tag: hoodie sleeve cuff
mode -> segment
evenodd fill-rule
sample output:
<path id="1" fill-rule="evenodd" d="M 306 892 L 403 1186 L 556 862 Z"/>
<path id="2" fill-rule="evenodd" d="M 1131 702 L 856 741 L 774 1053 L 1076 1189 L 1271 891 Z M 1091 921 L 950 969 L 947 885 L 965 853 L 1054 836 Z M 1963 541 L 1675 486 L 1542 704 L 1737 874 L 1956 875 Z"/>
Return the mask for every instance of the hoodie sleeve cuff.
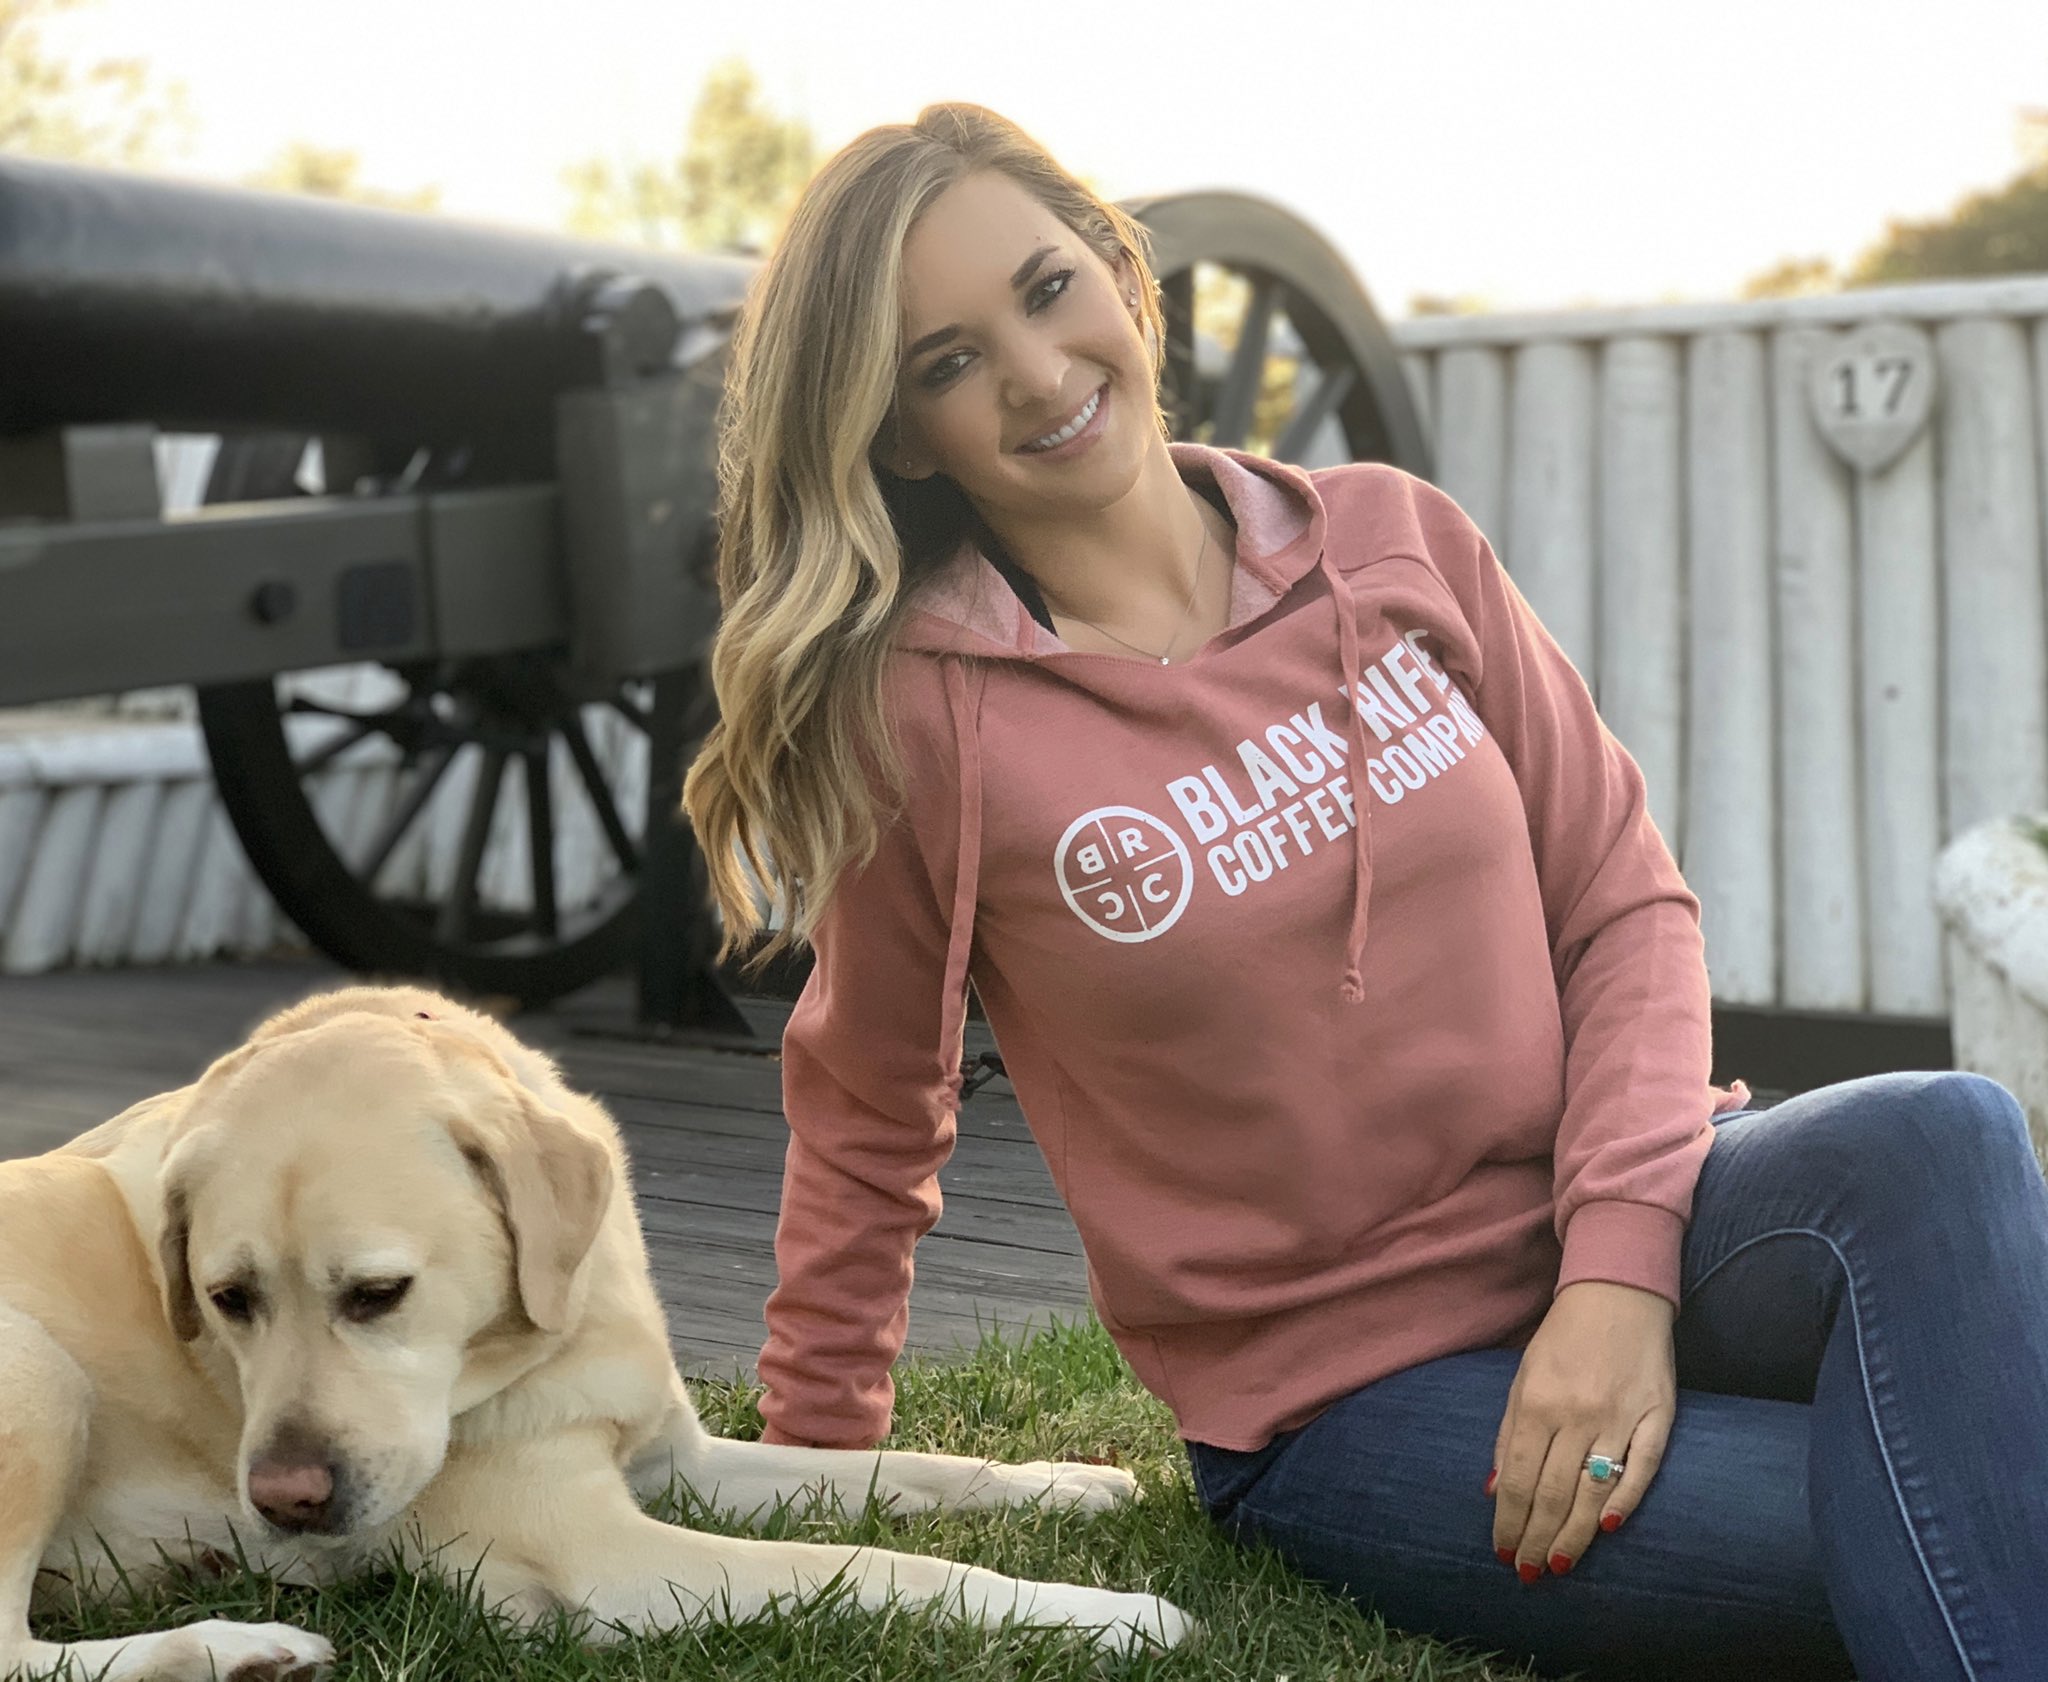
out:
<path id="1" fill-rule="evenodd" d="M 1677 1309 L 1680 1299 L 1680 1252 L 1685 1229 L 1684 1219 L 1664 1208 L 1639 1202 L 1604 1200 L 1586 1203 L 1573 1213 L 1567 1227 L 1557 1290 L 1581 1281 L 1603 1281 L 1631 1286 L 1661 1295 Z"/>

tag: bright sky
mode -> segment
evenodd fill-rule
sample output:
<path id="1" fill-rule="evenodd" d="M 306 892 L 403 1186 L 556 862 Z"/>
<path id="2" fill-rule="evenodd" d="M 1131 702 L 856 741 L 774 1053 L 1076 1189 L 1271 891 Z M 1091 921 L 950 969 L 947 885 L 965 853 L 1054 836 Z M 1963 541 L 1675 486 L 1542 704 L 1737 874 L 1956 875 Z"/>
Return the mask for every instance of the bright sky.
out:
<path id="1" fill-rule="evenodd" d="M 1851 256 L 1893 216 L 1928 216 L 2017 169 L 2016 113 L 2048 105 L 2048 4 L 2041 0 L 1215 0 L 1041 0 L 998 6 L 963 0 L 588 0 L 545 8 L 492 0 L 99 0 L 47 26 L 48 44 L 92 55 L 140 55 L 185 84 L 200 126 L 186 171 L 229 178 L 255 170 L 292 138 L 356 150 L 376 186 L 439 185 L 450 211 L 551 226 L 563 215 L 562 165 L 595 154 L 621 161 L 673 155 L 702 77 L 723 56 L 746 57 L 773 107 L 809 122 L 823 152 L 935 99 L 970 99 L 1007 114 L 1113 196 L 1222 185 L 1276 198 L 1316 224 L 1345 253 L 1386 314 L 1400 316 L 1411 293 L 1481 294 L 1500 308 L 1730 296 L 1744 278 L 1789 255 Z"/>

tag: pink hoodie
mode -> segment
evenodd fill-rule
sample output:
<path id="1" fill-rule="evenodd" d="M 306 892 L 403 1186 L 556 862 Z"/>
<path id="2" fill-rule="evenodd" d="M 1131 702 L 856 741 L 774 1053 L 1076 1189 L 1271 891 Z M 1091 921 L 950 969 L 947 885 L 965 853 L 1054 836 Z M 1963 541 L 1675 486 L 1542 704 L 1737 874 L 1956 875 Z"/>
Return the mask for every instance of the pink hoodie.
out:
<path id="1" fill-rule="evenodd" d="M 1526 1339 L 1562 1284 L 1607 1279 L 1677 1298 L 1680 1244 L 1714 1112 L 1748 1100 L 1709 1084 L 1711 1022 L 1697 906 L 1646 810 L 1642 777 L 1471 521 L 1438 489 L 1388 466 L 1357 463 L 1310 473 L 1232 450 L 1172 444 L 1182 477 L 1220 488 L 1239 527 L 1230 626 L 1174 667 L 1068 650 L 972 548 L 924 591 L 889 676 L 909 777 L 907 807 L 868 866 L 846 877 L 816 934 L 816 966 L 783 1039 L 787 1152 L 760 1404 L 770 1441 L 869 1447 L 888 1433 L 916 1241 L 939 1217 L 938 1171 L 953 1147 L 966 985 L 972 976 L 1026 1116 L 1084 1243 L 1096 1311 L 1140 1379 L 1174 1410 L 1182 1437 L 1252 1449 L 1372 1379 L 1446 1353 Z"/>

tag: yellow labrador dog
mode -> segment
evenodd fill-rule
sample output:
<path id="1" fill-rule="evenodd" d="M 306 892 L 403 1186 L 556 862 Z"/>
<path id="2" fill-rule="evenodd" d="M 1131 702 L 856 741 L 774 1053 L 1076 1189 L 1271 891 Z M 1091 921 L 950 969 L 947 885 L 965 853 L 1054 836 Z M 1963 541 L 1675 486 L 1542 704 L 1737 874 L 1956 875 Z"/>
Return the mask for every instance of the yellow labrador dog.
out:
<path id="1" fill-rule="evenodd" d="M 637 1500 L 678 1478 L 719 1509 L 748 1514 L 820 1485 L 860 1503 L 871 1489 L 900 1509 L 981 1507 L 1032 1500 L 1097 1510 L 1135 1494 L 1127 1472 L 1088 1464 L 1000 1464 L 933 1454 L 792 1449 L 710 1437 L 674 1367 L 614 1124 L 597 1102 L 569 1091 L 554 1064 L 487 1018 L 424 989 L 356 987 L 321 995 L 272 1017 L 190 1086 L 147 1101 L 54 1153 L 0 1165 L 0 1678 L 65 1667 L 80 1675 L 246 1682 L 318 1676 L 333 1656 L 327 1641 L 288 1626 L 209 1621 L 117 1640 L 59 1644 L 32 1640 L 28 1618 L 38 1596 L 106 1591 L 117 1578 L 235 1553 L 297 1582 L 330 1582 L 398 1550 L 429 1569 L 478 1578 L 486 1601 L 517 1622 L 565 1610 L 584 1617 L 592 1640 L 757 1609 L 843 1578 L 861 1605 L 925 1601 L 966 1619 L 1071 1625 L 1108 1649 L 1175 1644 L 1190 1632 L 1184 1613 L 1150 1595 L 1024 1581 L 942 1560 L 867 1548 L 717 1537 L 656 1521 Z"/>

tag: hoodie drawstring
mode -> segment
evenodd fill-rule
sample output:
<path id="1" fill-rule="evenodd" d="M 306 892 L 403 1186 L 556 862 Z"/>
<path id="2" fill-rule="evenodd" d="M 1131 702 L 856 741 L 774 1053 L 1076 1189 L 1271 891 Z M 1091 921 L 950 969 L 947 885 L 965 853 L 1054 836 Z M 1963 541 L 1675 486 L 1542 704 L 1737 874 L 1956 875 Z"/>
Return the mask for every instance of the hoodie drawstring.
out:
<path id="1" fill-rule="evenodd" d="M 964 1033 L 968 971 L 981 854 L 982 794 L 979 736 L 960 659 L 945 659 L 942 666 L 959 767 L 958 836 L 948 942 L 943 981 L 940 1057 L 952 1064 L 952 1080 L 959 1079 L 959 1049 Z"/>
<path id="2" fill-rule="evenodd" d="M 1370 792 L 1363 780 L 1368 751 L 1356 690 L 1361 671 L 1355 600 L 1325 547 L 1319 558 L 1319 567 L 1329 585 L 1333 608 L 1336 614 L 1346 716 L 1351 788 L 1356 821 L 1353 827 L 1353 893 L 1340 995 L 1348 1003 L 1363 1003 L 1362 956 L 1367 930 L 1373 859 L 1370 819 Z"/>

